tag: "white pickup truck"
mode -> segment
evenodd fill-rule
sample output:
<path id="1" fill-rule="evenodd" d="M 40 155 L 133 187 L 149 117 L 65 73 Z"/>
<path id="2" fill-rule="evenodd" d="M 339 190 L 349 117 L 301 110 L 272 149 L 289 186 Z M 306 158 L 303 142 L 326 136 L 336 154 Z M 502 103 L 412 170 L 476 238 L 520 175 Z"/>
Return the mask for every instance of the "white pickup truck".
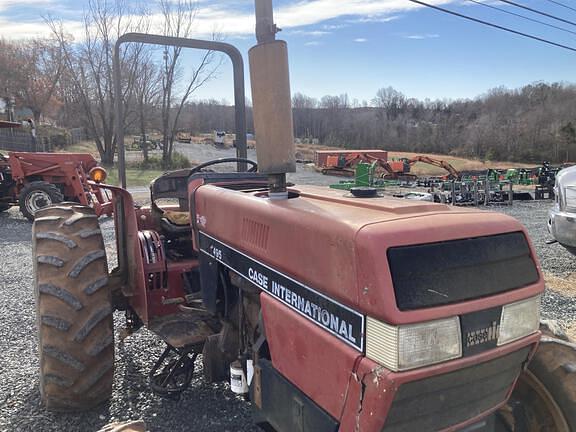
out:
<path id="1" fill-rule="evenodd" d="M 555 203 L 553 208 L 549 210 L 548 230 L 555 240 L 576 256 L 576 166 L 564 169 L 557 174 L 555 188 Z"/>

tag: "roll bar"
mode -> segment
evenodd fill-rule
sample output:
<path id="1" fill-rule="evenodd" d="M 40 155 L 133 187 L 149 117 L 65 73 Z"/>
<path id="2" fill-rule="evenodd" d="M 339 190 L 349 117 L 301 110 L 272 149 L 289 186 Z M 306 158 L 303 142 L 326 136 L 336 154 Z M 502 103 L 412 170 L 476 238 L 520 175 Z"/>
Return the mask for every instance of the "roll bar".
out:
<path id="1" fill-rule="evenodd" d="M 116 142 L 118 146 L 118 160 L 119 178 L 122 188 L 126 188 L 126 178 L 124 132 L 122 119 L 123 111 L 123 103 L 120 96 L 121 92 L 120 49 L 121 45 L 129 42 L 166 46 L 170 46 L 222 52 L 228 55 L 232 62 L 234 78 L 235 120 L 237 157 L 242 160 L 247 158 L 245 93 L 244 70 L 244 65 L 242 56 L 238 49 L 232 45 L 221 42 L 156 35 L 137 33 L 127 33 L 119 37 L 115 45 L 113 62 L 114 68 L 114 89 L 116 97 L 115 102 L 115 108 Z"/>
<path id="2" fill-rule="evenodd" d="M 118 160 L 119 178 L 122 189 L 126 189 L 126 175 L 123 115 L 123 103 L 120 96 L 121 92 L 120 45 L 130 42 L 165 46 L 175 46 L 179 47 L 222 52 L 228 55 L 232 62 L 234 79 L 235 114 L 236 144 L 238 159 L 247 159 L 246 115 L 245 98 L 244 65 L 242 56 L 238 49 L 228 43 L 137 33 L 126 33 L 117 39 L 114 50 L 113 69 L 114 91 L 117 96 L 115 100 L 115 134 L 118 147 Z M 129 265 L 127 251 L 128 244 L 127 240 L 125 200 L 120 198 L 114 209 L 117 226 L 118 266 L 118 273 L 124 283 L 127 277 Z M 238 163 L 238 171 L 245 170 L 246 163 Z"/>

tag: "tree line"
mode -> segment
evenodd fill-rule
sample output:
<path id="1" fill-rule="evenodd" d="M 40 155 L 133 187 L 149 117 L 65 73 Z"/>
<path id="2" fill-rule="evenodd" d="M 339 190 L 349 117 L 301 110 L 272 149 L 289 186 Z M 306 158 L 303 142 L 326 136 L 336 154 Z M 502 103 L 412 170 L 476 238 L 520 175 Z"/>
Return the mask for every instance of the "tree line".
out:
<path id="1" fill-rule="evenodd" d="M 300 137 L 315 137 L 323 144 L 349 148 L 378 148 L 400 151 L 447 154 L 490 160 L 501 160 L 531 162 L 548 161 L 559 163 L 576 160 L 576 85 L 536 83 L 516 89 L 496 88 L 475 99 L 448 101 L 422 101 L 408 98 L 400 92 L 390 87 L 378 90 L 373 100 L 360 106 L 356 103 L 351 105 L 347 96 L 327 96 L 319 100 L 297 93 L 293 100 L 296 134 Z"/>
<path id="2" fill-rule="evenodd" d="M 353 149 L 380 149 L 424 153 L 448 154 L 485 160 L 500 160 L 539 163 L 545 160 L 556 163 L 576 161 L 576 85 L 560 83 L 534 83 L 518 89 L 496 88 L 474 99 L 449 101 L 445 100 L 423 100 L 411 99 L 391 87 L 379 89 L 372 101 L 351 101 L 347 95 L 327 96 L 317 99 L 297 92 L 293 97 L 294 135 L 301 140 L 332 146 Z M 183 110 L 183 124 L 193 132 L 209 132 L 215 129 L 233 131 L 234 125 L 233 109 L 216 100 L 190 102 Z M 253 131 L 250 108 L 248 108 L 248 130 Z"/>
<path id="3" fill-rule="evenodd" d="M 222 101 L 193 99 L 197 90 L 216 76 L 222 57 L 212 52 L 204 52 L 193 65 L 182 66 L 182 49 L 175 47 L 154 48 L 138 44 L 124 44 L 121 53 L 122 89 L 120 96 L 114 93 L 112 63 L 114 44 L 119 35 L 128 32 L 148 32 L 179 37 L 193 37 L 197 3 L 192 0 L 156 0 L 142 5 L 128 0 L 90 0 L 84 14 L 83 36 L 76 41 L 67 33 L 65 26 L 56 20 L 46 20 L 53 35 L 49 38 L 15 42 L 0 39 L 0 96 L 15 97 L 18 105 L 29 108 L 36 120 L 50 119 L 63 127 L 84 127 L 95 141 L 103 163 L 112 164 L 117 147 L 114 131 L 114 103 L 120 97 L 125 105 L 123 123 L 128 134 L 144 136 L 158 130 L 163 140 L 162 159 L 167 169 L 172 159 L 177 132 L 207 133 L 216 130 L 234 131 L 234 108 Z M 300 139 L 343 148 L 377 149 L 446 154 L 484 159 L 535 162 L 546 160 L 556 163 L 576 160 L 576 85 L 562 83 L 534 83 L 518 89 L 495 88 L 474 99 L 423 101 L 408 97 L 391 87 L 379 88 L 372 100 L 359 103 L 345 94 L 315 98 L 299 93 L 293 95 L 293 106 L 295 136 Z M 249 106 L 247 112 L 248 131 L 253 133 L 252 114 Z M 149 10 L 152 3 L 156 7 L 154 15 Z M 145 159 L 149 156 L 144 145 Z"/>

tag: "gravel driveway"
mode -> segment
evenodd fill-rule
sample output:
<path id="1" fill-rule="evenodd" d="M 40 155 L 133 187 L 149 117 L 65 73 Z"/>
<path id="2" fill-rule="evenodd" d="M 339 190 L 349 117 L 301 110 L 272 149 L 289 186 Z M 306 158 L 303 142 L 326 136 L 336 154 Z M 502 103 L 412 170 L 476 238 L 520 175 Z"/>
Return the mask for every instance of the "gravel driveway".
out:
<path id="1" fill-rule="evenodd" d="M 81 415 L 50 414 L 42 408 L 39 402 L 34 302 L 32 287 L 31 238 L 30 224 L 14 209 L 0 215 L 0 267 L 0 431 L 94 431 L 106 423 L 117 420 L 144 419 L 151 431 L 257 431 L 251 422 L 249 405 L 232 394 L 225 384 L 207 385 L 198 377 L 180 401 L 167 400 L 154 395 L 148 388 L 147 373 L 163 348 L 162 344 L 145 330 L 128 339 L 116 349 L 116 371 L 113 398 L 108 404 L 92 412 Z M 576 259 L 557 245 L 546 245 L 547 234 L 545 224 L 546 212 L 550 202 L 516 203 L 514 207 L 497 209 L 520 219 L 528 228 L 540 256 L 545 271 L 560 276 L 565 276 L 576 271 Z M 544 316 L 569 321 L 576 320 L 576 301 L 556 293 L 547 293 L 544 302 Z M 102 224 L 107 244 L 113 244 L 112 222 L 108 220 Z M 117 330 L 122 322 L 122 315 L 116 314 Z"/>
<path id="2" fill-rule="evenodd" d="M 249 404 L 231 394 L 224 384 L 205 384 L 199 376 L 179 401 L 166 400 L 155 395 L 149 391 L 147 373 L 162 351 L 164 345 L 147 331 L 140 331 L 116 348 L 116 370 L 113 397 L 109 403 L 94 411 L 80 415 L 54 414 L 42 409 L 38 388 L 37 351 L 35 329 L 35 306 L 32 285 L 31 226 L 14 208 L 5 213 L 0 213 L 0 243 L 1 247 L 0 264 L 0 364 L 0 431 L 35 431 L 39 432 L 58 431 L 71 431 L 86 432 L 95 431 L 105 424 L 116 420 L 145 419 L 150 431 L 185 431 L 214 432 L 259 431 L 251 423 Z M 107 245 L 113 243 L 113 225 L 110 220 L 102 223 Z M 116 334 L 123 323 L 123 315 L 116 313 Z"/>

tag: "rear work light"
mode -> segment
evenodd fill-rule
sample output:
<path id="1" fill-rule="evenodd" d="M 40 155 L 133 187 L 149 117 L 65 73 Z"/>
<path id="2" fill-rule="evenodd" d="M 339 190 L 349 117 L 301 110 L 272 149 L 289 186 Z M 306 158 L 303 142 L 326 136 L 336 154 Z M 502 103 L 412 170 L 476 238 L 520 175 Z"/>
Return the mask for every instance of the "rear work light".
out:
<path id="1" fill-rule="evenodd" d="M 501 321 L 498 340 L 498 346 L 512 342 L 535 333 L 539 329 L 540 321 L 541 296 L 530 298 L 503 306 L 501 317 Z"/>
<path id="2" fill-rule="evenodd" d="M 422 323 L 398 326 L 389 325 L 372 318 L 368 317 L 366 323 L 366 353 L 367 357 L 393 371 L 403 371 L 431 365 L 462 357 L 462 342 L 460 322 L 458 317 L 451 318 Z"/>
<path id="3" fill-rule="evenodd" d="M 107 173 L 105 169 L 101 167 L 95 167 L 90 170 L 89 175 L 90 179 L 97 183 L 101 183 L 105 181 L 107 177 Z"/>

